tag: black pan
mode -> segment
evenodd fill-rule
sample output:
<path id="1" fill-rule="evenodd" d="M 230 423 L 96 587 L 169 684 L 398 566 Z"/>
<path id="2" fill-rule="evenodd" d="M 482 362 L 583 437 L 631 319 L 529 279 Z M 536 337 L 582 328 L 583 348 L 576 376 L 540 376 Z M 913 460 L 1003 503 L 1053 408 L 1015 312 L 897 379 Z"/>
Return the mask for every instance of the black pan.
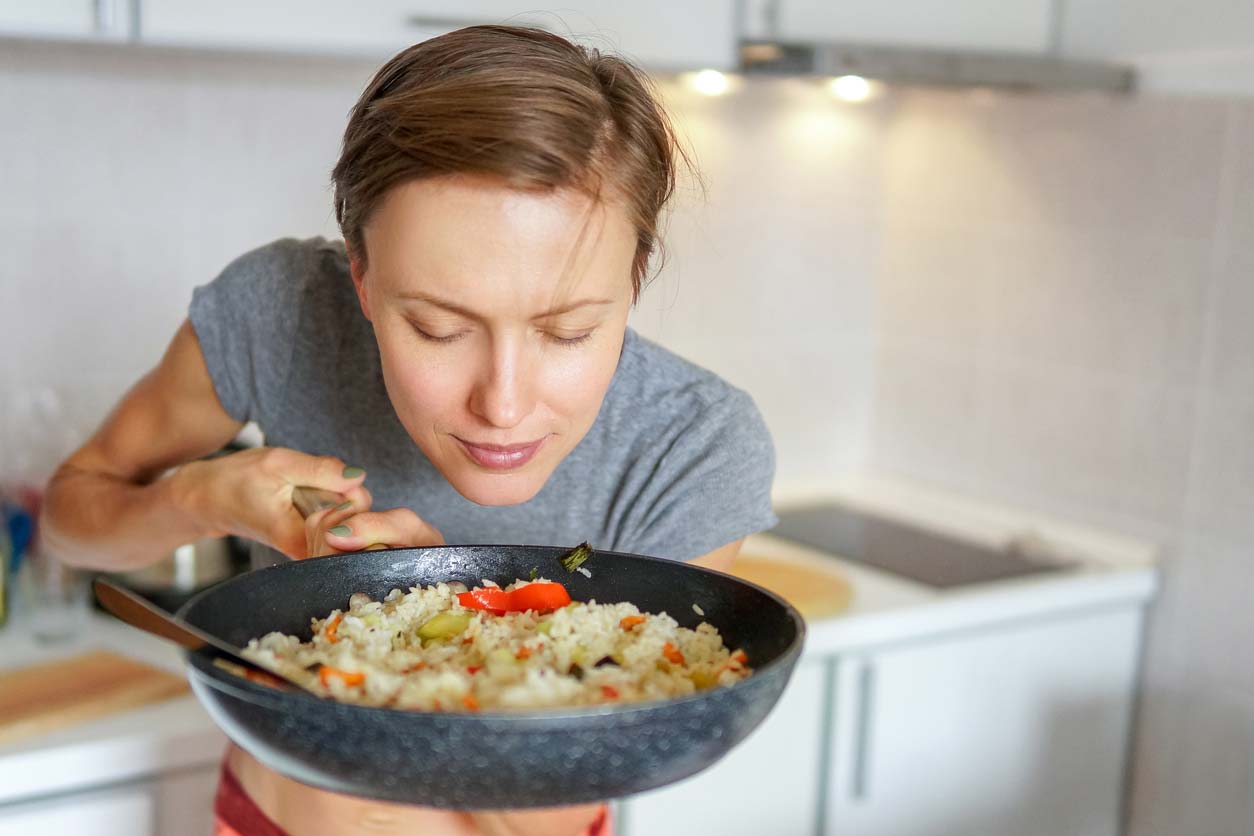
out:
<path id="1" fill-rule="evenodd" d="M 188 653 L 192 689 L 228 736 L 270 768 L 310 786 L 377 799 L 455 809 L 496 809 L 569 804 L 619 798 L 676 782 L 715 763 L 764 719 L 782 693 L 798 658 L 805 633 L 801 615 L 774 594 L 728 575 L 669 560 L 599 551 L 585 564 L 593 577 L 567 573 L 556 560 L 564 549 L 538 546 L 443 546 L 358 553 L 293 562 L 241 575 L 197 595 L 178 612 L 188 622 L 239 646 L 274 630 L 310 639 L 311 619 L 345 607 L 352 592 L 364 592 L 379 599 L 392 589 L 456 581 L 475 587 L 484 577 L 504 585 L 539 568 L 541 575 L 564 582 L 575 601 L 632 602 L 645 612 L 667 612 L 683 626 L 694 627 L 704 619 L 719 629 L 728 647 L 745 649 L 754 675 L 737 683 L 677 699 L 630 704 L 516 712 L 430 713 L 342 704 L 297 691 L 280 691 L 237 677 L 213 664 L 210 649 Z"/>

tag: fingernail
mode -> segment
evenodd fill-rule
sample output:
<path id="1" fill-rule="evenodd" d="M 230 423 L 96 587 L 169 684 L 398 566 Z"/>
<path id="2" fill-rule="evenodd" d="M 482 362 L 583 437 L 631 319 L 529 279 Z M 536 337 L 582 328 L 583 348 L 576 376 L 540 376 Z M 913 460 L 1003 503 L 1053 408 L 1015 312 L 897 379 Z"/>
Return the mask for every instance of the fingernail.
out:
<path id="1" fill-rule="evenodd" d="M 342 474 L 343 478 L 350 479 L 356 478 L 364 474 L 366 472 L 361 467 L 349 466 L 344 469 Z"/>
<path id="2" fill-rule="evenodd" d="M 350 536 L 352 532 L 349 526 L 341 524 L 329 529 L 328 533 L 332 535 L 343 537 Z"/>
<path id="3" fill-rule="evenodd" d="M 337 511 L 341 511 L 349 509 L 352 505 L 352 501 L 346 501 L 341 504 L 334 509 Z"/>

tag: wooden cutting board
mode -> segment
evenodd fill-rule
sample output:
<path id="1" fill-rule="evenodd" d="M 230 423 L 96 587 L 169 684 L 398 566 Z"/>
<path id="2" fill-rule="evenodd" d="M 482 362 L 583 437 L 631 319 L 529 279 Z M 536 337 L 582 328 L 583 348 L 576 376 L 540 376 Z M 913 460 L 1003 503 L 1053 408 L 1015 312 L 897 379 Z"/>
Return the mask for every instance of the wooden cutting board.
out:
<path id="1" fill-rule="evenodd" d="M 42 664 L 0 673 L 0 745 L 99 718 L 106 715 L 182 695 L 189 690 L 186 678 L 108 651 L 95 651 Z"/>
<path id="2" fill-rule="evenodd" d="M 729 572 L 774 592 L 794 606 L 805 619 L 813 621 L 838 615 L 848 608 L 852 598 L 852 589 L 847 579 L 836 570 L 781 558 L 773 558 L 741 553 L 732 563 Z"/>

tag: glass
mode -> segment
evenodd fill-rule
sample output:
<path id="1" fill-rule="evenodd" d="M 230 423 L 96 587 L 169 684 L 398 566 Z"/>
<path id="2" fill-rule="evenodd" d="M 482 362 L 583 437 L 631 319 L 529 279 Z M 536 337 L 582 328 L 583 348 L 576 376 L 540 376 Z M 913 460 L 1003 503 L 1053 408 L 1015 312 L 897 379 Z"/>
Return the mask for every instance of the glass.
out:
<path id="1" fill-rule="evenodd" d="M 88 575 L 66 566 L 53 555 L 41 550 L 28 553 L 23 560 L 24 579 L 23 588 L 23 604 L 31 632 L 36 640 L 46 643 L 66 641 L 76 637 L 85 626 L 90 604 Z"/>

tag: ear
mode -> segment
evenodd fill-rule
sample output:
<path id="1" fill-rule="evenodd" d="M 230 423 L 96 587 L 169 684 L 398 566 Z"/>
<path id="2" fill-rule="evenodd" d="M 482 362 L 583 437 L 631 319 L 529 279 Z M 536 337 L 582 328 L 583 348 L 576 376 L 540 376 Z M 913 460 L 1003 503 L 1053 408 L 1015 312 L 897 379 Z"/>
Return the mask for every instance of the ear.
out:
<path id="1" fill-rule="evenodd" d="M 368 321 L 372 321 L 369 299 L 366 281 L 366 267 L 364 261 L 349 249 L 349 258 L 350 272 L 363 314 Z"/>

